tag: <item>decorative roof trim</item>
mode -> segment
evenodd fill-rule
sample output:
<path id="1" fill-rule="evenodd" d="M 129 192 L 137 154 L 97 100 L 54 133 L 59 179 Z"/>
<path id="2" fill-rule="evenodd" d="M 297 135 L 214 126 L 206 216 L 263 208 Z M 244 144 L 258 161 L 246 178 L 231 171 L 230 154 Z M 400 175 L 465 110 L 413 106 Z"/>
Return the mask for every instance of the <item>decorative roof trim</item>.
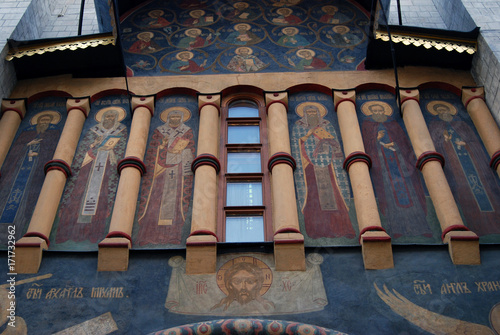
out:
<path id="1" fill-rule="evenodd" d="M 444 49 L 448 51 L 456 51 L 460 53 L 466 52 L 472 55 L 477 51 L 477 42 L 435 38 L 435 37 L 423 35 L 405 34 L 391 33 L 392 41 L 395 43 L 402 43 L 407 46 L 411 44 L 417 47 L 424 46 L 427 50 L 433 47 L 438 50 Z M 375 38 L 388 42 L 389 40 L 389 36 L 387 32 L 381 31 L 376 31 Z"/>
<path id="2" fill-rule="evenodd" d="M 96 47 L 100 45 L 108 45 L 110 44 L 115 45 L 116 40 L 113 35 L 108 35 L 110 36 L 97 38 L 94 36 L 81 36 L 69 39 L 48 41 L 38 44 L 28 46 L 10 47 L 9 51 L 6 57 L 7 62 L 16 58 L 20 58 L 24 56 L 32 56 L 36 54 L 41 55 L 47 52 L 53 52 L 57 50 L 70 50 L 85 49 L 89 47 Z"/>

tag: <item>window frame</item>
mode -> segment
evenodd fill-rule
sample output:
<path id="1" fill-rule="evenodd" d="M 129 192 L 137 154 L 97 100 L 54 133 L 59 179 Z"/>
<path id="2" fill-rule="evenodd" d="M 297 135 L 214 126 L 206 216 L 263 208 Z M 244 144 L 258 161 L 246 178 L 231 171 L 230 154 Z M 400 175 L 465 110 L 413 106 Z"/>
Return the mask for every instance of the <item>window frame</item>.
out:
<path id="1" fill-rule="evenodd" d="M 273 235 L 271 209 L 271 193 L 269 175 L 267 164 L 269 159 L 267 142 L 268 134 L 266 112 L 266 108 L 263 96 L 253 93 L 237 93 L 229 96 L 222 101 L 221 108 L 221 132 L 220 151 L 221 172 L 219 176 L 219 186 L 217 231 L 217 235 L 220 241 L 225 243 L 226 239 L 226 218 L 229 216 L 262 216 L 264 224 L 264 241 L 244 242 L 227 242 L 230 243 L 249 243 L 268 242 L 273 240 Z M 262 206 L 226 206 L 227 192 L 226 184 L 229 182 L 261 182 L 262 186 Z M 228 163 L 227 159 L 228 153 L 234 153 L 237 152 L 260 152 L 261 164 L 261 172 L 257 173 L 228 173 L 227 170 Z M 250 144 L 231 144 L 227 143 L 228 137 L 228 127 L 232 125 L 242 126 L 247 125 L 259 125 L 260 143 Z M 258 110 L 258 117 L 228 117 L 229 108 L 232 104 L 240 101 L 245 101 L 254 103 Z"/>

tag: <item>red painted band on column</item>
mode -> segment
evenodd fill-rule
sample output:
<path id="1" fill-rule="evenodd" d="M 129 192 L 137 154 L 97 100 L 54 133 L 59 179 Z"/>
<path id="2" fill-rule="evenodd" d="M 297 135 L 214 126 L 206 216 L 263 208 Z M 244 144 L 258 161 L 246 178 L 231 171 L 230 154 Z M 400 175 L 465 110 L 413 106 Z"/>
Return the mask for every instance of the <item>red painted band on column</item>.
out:
<path id="1" fill-rule="evenodd" d="M 471 231 L 466 226 L 462 225 L 450 225 L 452 226 L 448 226 L 445 230 L 443 230 L 441 237 L 443 241 L 444 239 L 446 234 L 452 231 Z"/>
<path id="2" fill-rule="evenodd" d="M 290 227 L 287 227 L 277 230 L 274 234 L 275 237 L 277 234 L 288 233 L 299 233 L 300 235 L 300 230 L 299 230 L 295 228 Z"/>
<path id="3" fill-rule="evenodd" d="M 293 170 L 295 170 L 296 166 L 296 162 L 294 158 L 289 154 L 285 152 L 278 152 L 271 156 L 268 162 L 268 168 L 271 173 L 273 168 L 273 167 L 279 164 L 285 164 L 289 165 L 292 169 Z"/>
<path id="4" fill-rule="evenodd" d="M 408 98 L 404 98 L 401 102 L 401 106 L 406 102 L 412 100 L 417 102 L 418 104 L 419 102 L 420 101 L 416 98 L 412 97 L 406 97 Z"/>
<path id="5" fill-rule="evenodd" d="M 120 231 L 110 231 L 106 236 L 106 238 L 111 238 L 118 237 L 125 238 L 131 242 L 132 242 L 132 240 L 131 236 L 124 232 Z"/>
<path id="6" fill-rule="evenodd" d="M 68 109 L 67 114 L 68 114 L 73 110 L 78 110 L 82 112 L 84 115 L 86 119 L 88 116 L 88 112 L 85 108 L 77 106 L 72 106 L 72 107 Z"/>
<path id="7" fill-rule="evenodd" d="M 201 154 L 192 161 L 191 168 L 192 172 L 195 173 L 196 169 L 201 166 L 206 165 L 212 166 L 215 169 L 217 174 L 220 172 L 220 163 L 218 159 L 213 155 L 209 154 Z"/>
<path id="8" fill-rule="evenodd" d="M 386 233 L 386 231 L 383 227 L 379 226 L 368 226 L 364 228 L 360 231 L 360 232 L 358 240 L 361 244 L 361 241 L 362 235 L 368 231 L 381 231 Z M 376 238 L 376 240 L 390 240 L 390 236 L 389 238 L 385 237 L 379 237 L 381 238 Z M 370 239 L 373 240 L 375 239 Z"/>
<path id="9" fill-rule="evenodd" d="M 122 170 L 127 167 L 132 167 L 138 169 L 141 174 L 142 177 L 147 171 L 146 172 L 146 167 L 143 161 L 136 157 L 130 156 L 124 158 L 118 162 L 117 166 L 117 170 L 120 175 L 122 171 Z"/>
<path id="10" fill-rule="evenodd" d="M 15 108 L 8 108 L 3 111 L 2 115 L 9 111 L 12 111 L 16 113 L 20 116 L 21 120 L 25 119 L 24 118 L 24 117 L 22 113 L 19 109 Z"/>
<path id="11" fill-rule="evenodd" d="M 45 164 L 44 167 L 44 171 L 45 175 L 51 170 L 58 170 L 64 173 L 67 179 L 68 178 L 72 175 L 72 173 L 71 169 L 68 163 L 63 160 L 57 159 L 53 159 Z"/>
<path id="12" fill-rule="evenodd" d="M 217 104 L 209 102 L 205 103 L 203 103 L 199 108 L 200 113 L 202 109 L 206 106 L 214 106 L 217 110 L 220 117 L 220 106 L 217 105 Z"/>
<path id="13" fill-rule="evenodd" d="M 490 167 L 496 171 L 498 167 L 500 164 L 500 149 L 493 154 L 491 159 L 490 162 Z"/>
<path id="14" fill-rule="evenodd" d="M 40 232 L 34 231 L 30 231 L 32 232 L 28 232 L 22 237 L 38 237 L 42 239 L 46 242 L 47 246 L 50 246 L 50 242 L 48 237 L 47 236 Z"/>
<path id="15" fill-rule="evenodd" d="M 133 109 L 132 114 L 136 111 L 136 109 L 140 108 L 141 107 L 146 108 L 150 113 L 152 118 L 154 116 L 154 112 L 148 105 L 144 105 L 140 104 L 142 105 L 138 105 Z"/>
<path id="16" fill-rule="evenodd" d="M 349 98 L 346 98 L 339 100 L 336 104 L 334 108 L 334 109 L 337 113 L 337 109 L 339 105 L 343 102 L 351 102 L 354 106 L 355 107 L 356 107 L 356 103 L 355 100 Z"/>
<path id="17" fill-rule="evenodd" d="M 422 153 L 417 160 L 416 164 L 416 168 L 422 171 L 423 166 L 427 163 L 431 161 L 436 161 L 440 162 L 441 166 L 444 167 L 445 163 L 445 161 L 444 156 L 437 152 L 433 151 L 429 151 Z"/>
<path id="18" fill-rule="evenodd" d="M 285 108 L 286 112 L 288 109 L 288 107 L 283 101 L 279 100 L 275 100 L 277 101 L 273 101 L 269 103 L 266 107 L 266 114 L 270 113 L 269 112 L 269 110 L 270 106 L 276 103 L 278 103 L 282 104 Z"/>
<path id="19" fill-rule="evenodd" d="M 359 151 L 355 151 L 348 155 L 344 161 L 343 166 L 344 169 L 348 172 L 351 165 L 357 162 L 363 162 L 367 164 L 369 169 L 372 167 L 372 161 L 369 155 L 364 152 Z"/>
<path id="20" fill-rule="evenodd" d="M 483 96 L 475 96 L 470 98 L 465 102 L 464 106 L 467 108 L 469 103 L 473 100 L 478 99 L 484 100 L 482 101 L 484 102 L 485 100 Z"/>

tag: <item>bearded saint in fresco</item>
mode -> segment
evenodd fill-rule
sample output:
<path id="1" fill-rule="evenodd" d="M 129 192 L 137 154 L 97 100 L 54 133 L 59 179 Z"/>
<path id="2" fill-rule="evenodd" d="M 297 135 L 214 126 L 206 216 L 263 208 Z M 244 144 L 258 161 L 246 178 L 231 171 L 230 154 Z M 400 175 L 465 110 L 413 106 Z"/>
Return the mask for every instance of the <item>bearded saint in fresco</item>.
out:
<path id="1" fill-rule="evenodd" d="M 43 111 L 30 118 L 31 125 L 23 129 L 11 148 L 2 167 L 2 174 L 0 181 L 0 224 L 16 224 L 16 238 L 20 238 L 24 233 L 29 223 L 44 180 L 44 165 L 52 159 L 60 134 L 60 129 L 58 125 L 62 116 L 56 111 Z M 0 237 L 7 235 L 7 228 L 4 232 L 0 232 Z"/>
<path id="2" fill-rule="evenodd" d="M 296 112 L 301 118 L 295 124 L 292 131 L 293 141 L 293 151 L 298 163 L 297 169 L 302 169 L 303 178 L 297 178 L 297 187 L 307 235 L 312 238 L 331 237 L 344 237 L 351 238 L 355 237 L 355 232 L 351 224 L 346 203 L 344 197 L 350 193 L 346 171 L 342 167 L 344 158 L 336 132 L 330 122 L 324 119 L 327 112 L 326 108 L 322 104 L 313 102 L 304 102 L 297 106 Z"/>
<path id="3" fill-rule="evenodd" d="M 489 159 L 482 144 L 474 131 L 466 122 L 462 121 L 455 106 L 445 101 L 432 101 L 427 104 L 426 108 L 429 113 L 435 116 L 429 124 L 429 129 L 437 151 L 444 155 L 445 161 L 444 171 L 454 196 L 465 218 L 466 226 L 478 235 L 500 234 L 500 184 L 498 178 L 488 164 Z"/>
<path id="4" fill-rule="evenodd" d="M 134 240 L 134 244 L 142 245 L 151 244 L 180 244 L 182 231 L 188 210 L 193 188 L 193 174 L 190 167 L 195 155 L 195 147 L 193 131 L 185 122 L 190 119 L 191 113 L 185 107 L 173 107 L 162 112 L 161 118 L 165 123 L 156 129 L 148 146 L 145 161 L 148 173 L 144 175 L 142 184 L 138 218 L 138 232 Z"/>
<path id="5" fill-rule="evenodd" d="M 398 122 L 393 119 L 393 108 L 384 101 L 371 101 L 365 103 L 361 106 L 361 110 L 367 117 L 362 124 L 362 131 L 366 152 L 372 159 L 371 173 L 373 184 L 378 201 L 379 209 L 385 220 L 383 226 L 392 237 L 396 238 L 404 236 L 424 236 L 431 238 L 432 234 L 426 220 L 427 211 L 424 191 L 419 171 L 415 167 L 415 159 L 409 160 L 408 157 L 414 157 L 412 147 L 406 134 Z"/>
<path id="6" fill-rule="evenodd" d="M 118 183 L 117 163 L 124 155 L 127 137 L 127 127 L 119 122 L 127 116 L 125 110 L 120 107 L 107 107 L 97 112 L 95 118 L 98 123 L 88 130 L 78 148 L 72 167 L 73 175 L 69 180 L 64 193 L 59 215 L 60 219 L 55 242 L 62 243 L 69 240 L 76 241 L 83 241 L 88 240 L 94 244 L 105 237 L 107 230 L 107 220 L 111 213 Z"/>

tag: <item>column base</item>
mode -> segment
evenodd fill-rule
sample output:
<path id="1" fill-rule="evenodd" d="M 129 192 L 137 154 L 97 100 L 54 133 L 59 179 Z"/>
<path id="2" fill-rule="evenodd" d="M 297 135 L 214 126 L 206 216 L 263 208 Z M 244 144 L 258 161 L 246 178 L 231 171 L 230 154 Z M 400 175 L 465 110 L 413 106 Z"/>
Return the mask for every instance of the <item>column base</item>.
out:
<path id="1" fill-rule="evenodd" d="M 274 236 L 274 255 L 276 271 L 305 271 L 306 267 L 304 243 L 304 238 L 302 234 L 298 233 L 279 233 Z"/>
<path id="2" fill-rule="evenodd" d="M 98 246 L 98 271 L 127 271 L 128 267 L 129 259 L 129 250 L 131 247 L 131 242 L 127 238 L 115 237 L 110 238 L 105 238 Z"/>
<path id="3" fill-rule="evenodd" d="M 362 248 L 362 255 L 365 269 L 371 269 L 375 270 L 393 268 L 394 266 L 392 250 L 391 239 L 389 235 L 382 231 L 367 231 L 361 236 L 360 241 Z"/>
<path id="4" fill-rule="evenodd" d="M 34 274 L 38 272 L 41 263 L 43 250 L 47 250 L 48 248 L 46 241 L 44 239 L 37 237 L 24 237 L 17 241 L 15 247 L 15 266 L 14 264 L 15 271 L 9 271 L 22 274 Z"/>
<path id="5" fill-rule="evenodd" d="M 212 274 L 216 272 L 217 254 L 217 241 L 215 236 L 209 235 L 196 235 L 188 237 L 186 244 L 186 274 Z"/>
<path id="6" fill-rule="evenodd" d="M 450 256 L 452 260 L 453 264 L 460 265 L 480 265 L 479 237 L 471 231 L 451 231 L 445 235 L 443 242 L 448 244 L 448 248 Z"/>

